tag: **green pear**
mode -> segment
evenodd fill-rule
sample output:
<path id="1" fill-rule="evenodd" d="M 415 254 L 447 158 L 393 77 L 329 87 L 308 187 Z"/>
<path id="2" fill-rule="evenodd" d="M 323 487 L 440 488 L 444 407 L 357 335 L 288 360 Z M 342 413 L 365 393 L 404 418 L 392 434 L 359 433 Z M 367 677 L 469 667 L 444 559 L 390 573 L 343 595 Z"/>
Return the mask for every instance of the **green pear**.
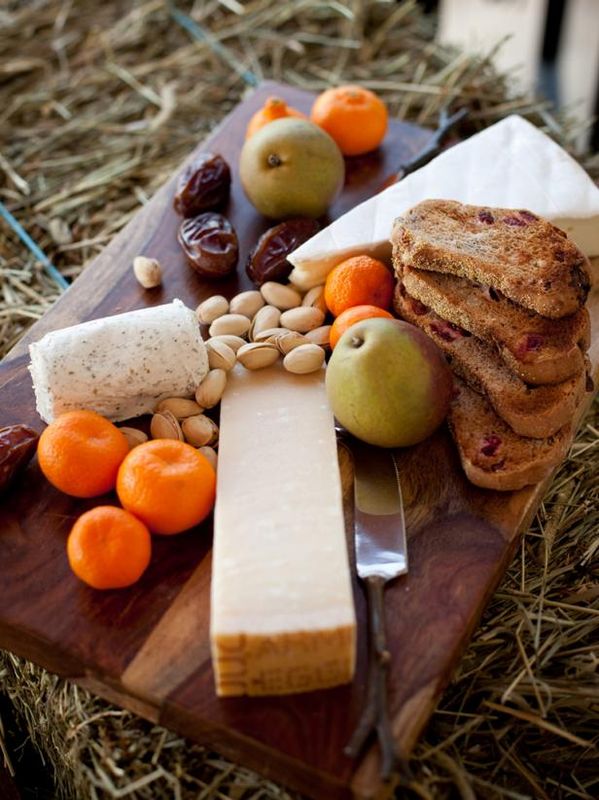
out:
<path id="1" fill-rule="evenodd" d="M 371 318 L 357 323 L 349 328 L 339 340 L 334 349 L 326 371 L 326 390 L 332 410 L 339 423 L 360 440 L 382 447 L 401 447 L 414 445 L 431 435 L 446 416 L 452 395 L 452 375 L 440 350 L 421 330 L 399 319 Z"/>
<path id="2" fill-rule="evenodd" d="M 297 216 L 316 218 L 322 216 L 343 185 L 345 166 L 341 152 L 332 138 L 322 129 L 307 120 L 292 118 L 281 118 L 269 123 L 250 137 L 242 147 L 239 166 L 241 183 L 247 196 L 253 205 L 265 216 L 276 219 Z"/>

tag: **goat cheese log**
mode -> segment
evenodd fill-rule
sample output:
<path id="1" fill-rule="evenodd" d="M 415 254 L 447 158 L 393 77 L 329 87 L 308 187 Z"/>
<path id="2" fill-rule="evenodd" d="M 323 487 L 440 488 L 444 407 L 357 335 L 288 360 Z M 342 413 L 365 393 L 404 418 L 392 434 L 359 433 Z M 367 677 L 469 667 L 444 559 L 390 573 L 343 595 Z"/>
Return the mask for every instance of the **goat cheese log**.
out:
<path id="1" fill-rule="evenodd" d="M 123 420 L 153 411 L 160 400 L 172 396 L 192 396 L 196 388 L 208 371 L 208 358 L 195 313 L 178 299 L 170 303 L 94 320 L 49 333 L 29 347 L 31 362 L 29 368 L 32 377 L 38 414 L 48 423 L 62 412 L 82 408 L 95 411 L 113 421 Z"/>

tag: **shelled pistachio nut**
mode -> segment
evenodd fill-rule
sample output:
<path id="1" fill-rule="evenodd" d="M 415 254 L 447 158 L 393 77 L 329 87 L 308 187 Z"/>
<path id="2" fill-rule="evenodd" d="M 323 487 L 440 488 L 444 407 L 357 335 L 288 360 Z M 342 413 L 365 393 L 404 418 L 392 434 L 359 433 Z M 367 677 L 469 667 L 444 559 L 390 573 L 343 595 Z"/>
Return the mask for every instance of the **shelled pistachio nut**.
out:
<path id="1" fill-rule="evenodd" d="M 294 288 L 272 281 L 268 281 L 263 284 L 260 289 L 262 295 L 266 302 L 282 310 L 294 308 L 301 305 L 302 300 L 301 296 Z"/>
<path id="2" fill-rule="evenodd" d="M 209 325 L 218 318 L 228 313 L 229 309 L 229 302 L 224 296 L 218 295 L 214 295 L 201 302 L 196 310 L 196 315 L 199 321 L 203 324 Z"/>
<path id="3" fill-rule="evenodd" d="M 275 363 L 279 357 L 280 353 L 275 344 L 265 342 L 259 343 L 252 343 L 245 345 L 238 352 L 237 356 L 240 363 L 248 369 L 253 370 L 260 369 L 271 365 Z"/>
<path id="4" fill-rule="evenodd" d="M 291 372 L 297 374 L 305 374 L 313 372 L 322 367 L 324 362 L 325 354 L 323 348 L 315 344 L 304 344 L 291 350 L 285 357 L 283 361 L 284 368 Z"/>
<path id="5" fill-rule="evenodd" d="M 282 312 L 280 320 L 280 325 L 301 333 L 305 333 L 322 325 L 324 320 L 324 314 L 319 308 L 302 306 Z"/>
<path id="6" fill-rule="evenodd" d="M 150 425 L 150 431 L 152 439 L 173 439 L 183 441 L 184 437 L 179 422 L 171 411 L 166 410 L 153 414 Z"/>
<path id="7" fill-rule="evenodd" d="M 236 354 L 233 349 L 222 341 L 216 338 L 210 339 L 206 342 L 206 348 L 208 356 L 208 361 L 210 369 L 222 369 L 226 371 L 232 369 L 236 361 Z"/>
<path id="8" fill-rule="evenodd" d="M 208 417 L 204 415 L 196 415 L 185 419 L 182 423 L 183 436 L 188 443 L 196 447 L 211 445 L 218 441 L 219 431 L 218 426 Z"/>
<path id="9" fill-rule="evenodd" d="M 229 306 L 229 312 L 232 314 L 241 314 L 248 317 L 251 321 L 255 315 L 266 303 L 259 290 L 249 290 L 238 294 L 231 299 Z"/>
<path id="10" fill-rule="evenodd" d="M 178 421 L 192 415 L 203 413 L 203 409 L 198 403 L 191 399 L 176 397 L 161 400 L 155 411 L 159 413 L 166 411 L 170 411 Z"/>
<path id="11" fill-rule="evenodd" d="M 254 341 L 257 334 L 267 329 L 279 326 L 279 322 L 281 315 L 281 311 L 273 305 L 265 305 L 257 312 L 252 321 L 249 331 L 249 337 L 250 341 Z"/>
<path id="12" fill-rule="evenodd" d="M 222 369 L 211 369 L 196 389 L 195 397 L 197 402 L 202 408 L 207 409 L 212 408 L 219 403 L 223 394 L 227 380 L 227 373 Z"/>
<path id="13" fill-rule="evenodd" d="M 142 431 L 128 426 L 124 426 L 119 428 L 127 440 L 127 441 L 131 450 L 138 445 L 148 441 L 148 436 Z"/>
<path id="14" fill-rule="evenodd" d="M 249 330 L 251 322 L 249 318 L 242 314 L 234 314 L 228 313 L 218 318 L 212 322 L 209 328 L 209 335 L 212 336 L 227 334 L 239 336 L 244 336 Z"/>

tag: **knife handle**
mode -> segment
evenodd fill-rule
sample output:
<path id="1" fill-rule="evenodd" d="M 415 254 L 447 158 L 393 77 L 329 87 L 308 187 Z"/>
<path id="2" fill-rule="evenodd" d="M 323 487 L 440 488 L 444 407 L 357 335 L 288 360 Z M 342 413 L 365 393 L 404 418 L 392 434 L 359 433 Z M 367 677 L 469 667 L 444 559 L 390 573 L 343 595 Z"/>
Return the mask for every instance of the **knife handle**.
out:
<path id="1" fill-rule="evenodd" d="M 369 660 L 367 694 L 366 702 L 360 719 L 344 752 L 351 757 L 355 757 L 359 754 L 371 732 L 376 732 L 381 749 L 382 762 L 381 767 L 381 777 L 385 780 L 389 778 L 397 762 L 394 741 L 390 723 L 387 686 L 387 676 L 390 660 L 390 654 L 387 649 L 384 619 L 384 605 L 383 598 L 385 579 L 378 576 L 369 576 L 364 579 L 367 592 L 369 643 Z"/>

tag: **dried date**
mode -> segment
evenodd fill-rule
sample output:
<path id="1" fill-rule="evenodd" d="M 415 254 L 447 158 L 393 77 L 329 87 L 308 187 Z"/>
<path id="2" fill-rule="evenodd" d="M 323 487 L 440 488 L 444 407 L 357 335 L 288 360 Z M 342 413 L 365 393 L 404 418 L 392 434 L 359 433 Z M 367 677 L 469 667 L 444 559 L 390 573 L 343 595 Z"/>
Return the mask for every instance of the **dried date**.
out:
<path id="1" fill-rule="evenodd" d="M 24 468 L 34 454 L 39 436 L 35 431 L 26 425 L 19 424 L 0 428 L 0 492 L 4 490 L 20 469 Z"/>
<path id="2" fill-rule="evenodd" d="M 249 257 L 246 269 L 248 275 L 258 286 L 268 281 L 283 281 L 288 277 L 292 269 L 292 265 L 287 260 L 287 256 L 316 233 L 320 226 L 315 220 L 302 218 L 294 218 L 281 223 L 266 231 L 260 238 L 256 246 Z"/>
<path id="3" fill-rule="evenodd" d="M 183 172 L 179 178 L 174 201 L 174 208 L 185 217 L 193 217 L 203 212 L 217 209 L 222 207 L 227 203 L 230 191 L 231 177 L 230 169 L 227 163 L 220 155 L 206 152 L 199 155 Z"/>
<path id="4" fill-rule="evenodd" d="M 184 220 L 179 229 L 178 240 L 184 252 L 190 266 L 202 276 L 208 278 L 220 278 L 226 276 L 235 270 L 238 258 L 238 241 L 237 236 L 231 224 L 223 215 L 213 212 L 208 212 Z"/>

